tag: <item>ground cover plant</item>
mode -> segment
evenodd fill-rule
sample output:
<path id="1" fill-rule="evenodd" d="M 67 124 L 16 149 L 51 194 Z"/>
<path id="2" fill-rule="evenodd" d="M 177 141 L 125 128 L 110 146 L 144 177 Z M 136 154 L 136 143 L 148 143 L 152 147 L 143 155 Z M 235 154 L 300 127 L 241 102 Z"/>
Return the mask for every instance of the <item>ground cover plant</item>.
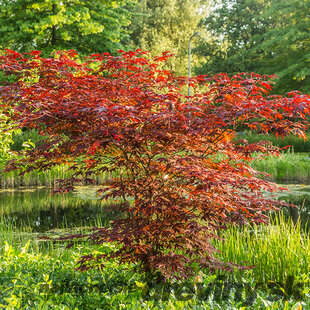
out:
<path id="1" fill-rule="evenodd" d="M 124 203 L 114 207 L 121 210 L 123 217 L 114 219 L 111 227 L 97 228 L 89 236 L 89 241 L 95 244 L 114 242 L 117 246 L 107 253 L 85 255 L 80 261 L 79 269 L 83 270 L 102 264 L 109 259 L 117 259 L 123 264 L 134 263 L 144 271 L 159 279 L 175 278 L 180 279 L 195 275 L 198 269 L 213 271 L 217 269 L 232 270 L 236 267 L 247 268 L 223 261 L 214 255 L 216 250 L 212 243 L 218 232 L 231 224 L 259 223 L 267 221 L 266 211 L 273 210 L 283 203 L 265 197 L 262 192 L 282 190 L 277 185 L 258 178 L 258 173 L 249 166 L 255 151 L 260 157 L 278 153 L 280 149 L 265 142 L 249 144 L 244 140 L 234 141 L 235 133 L 242 128 L 258 129 L 266 133 L 271 131 L 277 136 L 282 137 L 292 133 L 304 138 L 308 123 L 310 96 L 292 92 L 285 96 L 268 96 L 271 85 L 270 77 L 253 74 L 239 74 L 230 78 L 225 73 L 211 77 L 199 76 L 190 80 L 174 76 L 171 72 L 160 70 L 160 63 L 168 58 L 168 53 L 150 60 L 144 51 L 126 52 L 120 51 L 118 57 L 107 54 L 98 54 L 82 59 L 73 51 L 56 53 L 55 58 L 42 58 L 37 50 L 25 55 L 8 50 L 6 55 L 0 57 L 0 66 L 7 76 L 14 75 L 17 82 L 5 84 L 1 89 L 3 109 L 14 109 L 13 120 L 17 127 L 33 128 L 49 136 L 34 148 L 23 152 L 11 162 L 8 169 L 21 169 L 23 174 L 35 170 L 47 170 L 62 163 L 71 164 L 72 176 L 59 182 L 59 191 L 73 190 L 76 184 L 93 182 L 92 176 L 106 172 L 120 171 L 118 175 L 107 184 L 102 184 L 98 192 L 102 199 L 118 199 Z M 182 88 L 188 84 L 194 88 L 205 85 L 205 91 L 197 93 L 190 98 L 184 95 Z"/>

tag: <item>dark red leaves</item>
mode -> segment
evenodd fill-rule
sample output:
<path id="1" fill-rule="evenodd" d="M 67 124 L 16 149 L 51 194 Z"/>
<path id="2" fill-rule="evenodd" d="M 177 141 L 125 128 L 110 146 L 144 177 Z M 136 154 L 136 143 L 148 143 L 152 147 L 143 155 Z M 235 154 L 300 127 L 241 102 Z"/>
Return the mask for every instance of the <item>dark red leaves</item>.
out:
<path id="1" fill-rule="evenodd" d="M 73 176 L 60 182 L 60 191 L 72 190 L 75 184 L 83 183 L 92 184 L 92 176 L 105 172 L 110 173 L 111 178 L 98 192 L 102 199 L 115 199 L 121 202 L 122 217 L 114 220 L 110 228 L 97 228 L 89 237 L 89 241 L 98 244 L 108 241 L 118 243 L 118 249 L 99 257 L 88 256 L 81 259 L 80 269 L 88 269 L 93 261 L 118 257 L 122 263 L 130 262 L 141 265 L 144 271 L 151 272 L 160 271 L 164 277 L 186 277 L 194 273 L 194 265 L 200 268 L 232 270 L 238 266 L 216 260 L 213 255 L 212 239 L 217 237 L 217 231 L 225 228 L 229 224 L 237 224 L 266 222 L 265 211 L 276 209 L 280 203 L 263 197 L 262 191 L 282 190 L 274 184 L 258 179 L 259 174 L 247 165 L 254 157 L 280 153 L 278 149 L 265 142 L 250 144 L 241 139 L 237 140 L 237 132 L 247 128 L 275 134 L 280 137 L 290 134 L 295 134 L 304 137 L 304 132 L 308 125 L 310 102 L 309 96 L 293 92 L 285 96 L 267 96 L 271 86 L 270 77 L 243 73 L 230 77 L 225 74 L 219 74 L 213 77 L 200 76 L 191 79 L 192 89 L 204 89 L 188 98 L 185 94 L 183 87 L 189 85 L 186 77 L 174 77 L 171 72 L 159 70 L 159 64 L 172 55 L 168 53 L 150 60 L 147 53 L 139 50 L 127 52 L 120 51 L 117 57 L 107 53 L 91 55 L 82 61 L 74 51 L 56 53 L 55 58 L 41 58 L 37 51 L 23 55 L 8 50 L 5 56 L 0 56 L 0 69 L 16 75 L 17 81 L 1 88 L 2 105 L 4 110 L 14 110 L 13 120 L 17 126 L 36 128 L 41 132 L 49 134 L 49 138 L 34 149 L 26 152 L 24 157 L 11 163 L 11 169 L 21 169 L 26 172 L 34 169 L 45 170 L 61 163 L 70 163 Z"/>

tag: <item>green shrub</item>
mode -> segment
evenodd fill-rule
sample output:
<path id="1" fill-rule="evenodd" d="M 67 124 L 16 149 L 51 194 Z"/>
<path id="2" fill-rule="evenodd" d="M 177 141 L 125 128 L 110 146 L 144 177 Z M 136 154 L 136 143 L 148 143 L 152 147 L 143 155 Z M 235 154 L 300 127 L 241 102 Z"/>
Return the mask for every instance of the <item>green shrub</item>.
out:
<path id="1" fill-rule="evenodd" d="M 41 135 L 34 129 L 26 129 L 19 133 L 16 133 L 12 135 L 13 143 L 11 147 L 12 150 L 15 151 L 19 151 L 23 149 L 24 147 L 24 143 L 30 141 L 35 145 L 39 144 L 37 143 L 39 142 L 45 138 L 45 137 Z"/>

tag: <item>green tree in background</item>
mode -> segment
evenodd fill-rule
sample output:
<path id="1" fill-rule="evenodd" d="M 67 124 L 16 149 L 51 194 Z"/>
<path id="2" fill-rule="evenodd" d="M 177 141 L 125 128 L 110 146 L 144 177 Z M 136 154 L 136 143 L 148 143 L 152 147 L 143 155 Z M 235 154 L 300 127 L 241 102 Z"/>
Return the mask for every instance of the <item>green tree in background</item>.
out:
<path id="1" fill-rule="evenodd" d="M 132 46 L 151 51 L 154 56 L 160 54 L 164 51 L 170 51 L 174 53 L 176 57 L 168 64 L 169 69 L 174 70 L 179 75 L 187 75 L 188 65 L 188 44 L 190 36 L 197 31 L 199 31 L 199 24 L 204 14 L 203 6 L 207 7 L 209 1 L 195 0 L 139 0 L 133 11 L 134 18 L 131 27 L 132 32 L 131 34 Z M 198 63 L 198 58 L 193 55 L 193 63 Z M 196 38 L 196 42 L 200 39 Z"/>
<path id="2" fill-rule="evenodd" d="M 270 22 L 266 23 L 262 17 L 262 12 L 264 7 L 268 0 L 256 1 L 258 0 L 247 0 L 234 2 L 230 0 L 216 0 L 213 4 L 211 13 L 204 19 L 203 23 L 211 36 L 211 42 L 204 41 L 199 49 L 209 58 L 207 65 L 201 69 L 210 72 L 233 72 L 235 73 L 248 70 L 248 68 L 252 69 L 253 65 L 247 58 L 240 57 L 242 53 L 246 54 L 253 46 L 252 38 L 256 35 L 265 33 Z"/>
<path id="3" fill-rule="evenodd" d="M 251 56 L 257 63 L 261 63 L 264 68 L 266 68 L 266 73 L 273 72 L 279 76 L 278 89 L 286 91 L 294 88 L 310 94 L 310 0 L 288 0 L 284 1 L 278 0 L 273 0 L 270 5 L 264 10 L 263 17 L 267 20 L 271 18 L 274 20 L 272 26 L 265 35 L 261 35 L 253 38 L 259 43 L 253 48 Z"/>
<path id="4" fill-rule="evenodd" d="M 203 22 L 206 28 L 212 35 L 212 41 L 200 45 L 199 50 L 201 54 L 208 57 L 208 62 L 197 68 L 196 73 L 212 74 L 218 72 L 227 72 L 233 74 L 238 72 L 253 71 L 263 74 L 278 74 L 279 79 L 275 88 L 276 92 L 285 92 L 292 89 L 296 89 L 305 92 L 310 92 L 310 28 L 309 24 L 310 12 L 310 0 L 237 0 L 233 1 L 223 0 L 217 0 L 213 7 L 213 10 Z"/>
<path id="5" fill-rule="evenodd" d="M 78 0 L 36 0 L 32 1 L 26 0 L 2 0 L 0 3 L 0 46 L 3 48 L 9 48 L 21 51 L 28 51 L 34 49 L 43 50 L 47 52 L 59 49 L 75 49 L 82 53 L 114 51 L 122 46 L 120 42 L 128 35 L 126 28 L 130 22 L 130 13 L 124 7 L 133 1 L 129 0 L 86 0 L 82 1 Z"/>

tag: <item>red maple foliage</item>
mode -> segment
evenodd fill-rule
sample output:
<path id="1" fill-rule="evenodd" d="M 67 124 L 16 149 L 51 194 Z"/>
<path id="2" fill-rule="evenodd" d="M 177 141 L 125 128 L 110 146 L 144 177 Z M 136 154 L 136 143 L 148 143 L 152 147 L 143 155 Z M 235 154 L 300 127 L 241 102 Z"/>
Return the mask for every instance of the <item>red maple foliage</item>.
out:
<path id="1" fill-rule="evenodd" d="M 124 202 L 121 207 L 122 217 L 115 219 L 110 227 L 96 228 L 89 238 L 90 242 L 98 244 L 108 241 L 118 243 L 116 250 L 104 255 L 83 257 L 80 262 L 80 269 L 88 269 L 94 261 L 102 262 L 110 258 L 118 258 L 121 263 L 131 262 L 140 265 L 147 272 L 158 272 L 166 278 L 173 277 L 185 278 L 193 274 L 197 268 L 232 270 L 236 265 L 217 260 L 214 256 L 215 249 L 211 244 L 212 239 L 217 237 L 217 232 L 231 224 L 267 222 L 266 211 L 277 209 L 278 202 L 263 196 L 263 191 L 273 192 L 281 189 L 277 185 L 258 178 L 260 174 L 248 165 L 254 157 L 280 153 L 279 149 L 265 142 L 250 144 L 246 141 L 238 139 L 237 133 L 240 129 L 249 128 L 267 133 L 271 132 L 281 137 L 292 133 L 303 137 L 308 124 L 310 97 L 293 91 L 285 96 L 269 96 L 268 92 L 272 87 L 271 77 L 244 73 L 230 77 L 225 74 L 218 74 L 212 77 L 200 76 L 191 79 L 190 84 L 197 92 L 189 98 L 185 95 L 184 89 L 188 84 L 188 78 L 174 76 L 171 72 L 160 69 L 160 64 L 171 56 L 167 53 L 152 59 L 143 51 L 120 52 L 117 56 L 106 54 L 96 54 L 81 60 L 74 51 L 64 52 L 60 51 L 52 58 L 41 58 L 37 51 L 27 54 L 21 54 L 8 50 L 6 55 L 0 57 L 1 70 L 8 76 L 13 75 L 16 80 L 1 87 L 2 108 L 14 109 L 12 119 L 18 127 L 30 127 L 49 134 L 48 138 L 31 150 L 26 151 L 17 159 L 11 162 L 8 169 L 21 169 L 23 173 L 35 170 L 45 170 L 62 163 L 70 164 L 73 177 L 60 181 L 59 190 L 68 191 L 80 183 L 92 184 L 94 175 L 108 172 L 117 175 L 107 184 L 102 184 L 99 192 L 102 199 L 119 199 Z"/>

